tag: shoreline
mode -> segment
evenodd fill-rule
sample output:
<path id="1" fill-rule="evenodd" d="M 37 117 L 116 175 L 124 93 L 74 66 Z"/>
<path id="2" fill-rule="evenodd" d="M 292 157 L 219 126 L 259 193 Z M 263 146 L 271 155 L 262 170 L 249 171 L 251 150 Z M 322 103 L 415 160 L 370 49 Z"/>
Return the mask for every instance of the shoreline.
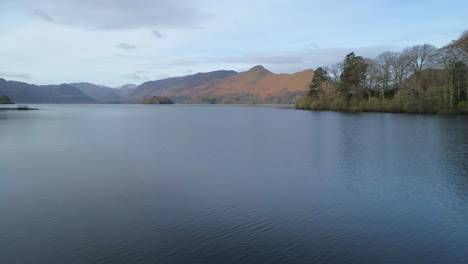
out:
<path id="1" fill-rule="evenodd" d="M 376 111 L 366 110 L 361 110 L 357 111 L 349 110 L 323 110 L 303 109 L 295 107 L 292 109 L 304 111 L 323 112 L 330 112 L 351 113 L 377 113 L 400 114 L 404 114 L 411 115 L 409 114 L 426 115 L 448 115 L 452 116 L 457 115 L 465 116 L 468 115 L 468 112 L 442 112 L 438 113 L 418 112 L 412 112 L 398 111 L 400 112 L 394 111 L 382 111 L 374 110 Z"/>
<path id="2" fill-rule="evenodd" d="M 27 111 L 40 110 L 37 108 L 26 106 L 18 106 L 16 107 L 0 107 L 0 110 L 6 111 L 10 110 L 23 111 Z"/>

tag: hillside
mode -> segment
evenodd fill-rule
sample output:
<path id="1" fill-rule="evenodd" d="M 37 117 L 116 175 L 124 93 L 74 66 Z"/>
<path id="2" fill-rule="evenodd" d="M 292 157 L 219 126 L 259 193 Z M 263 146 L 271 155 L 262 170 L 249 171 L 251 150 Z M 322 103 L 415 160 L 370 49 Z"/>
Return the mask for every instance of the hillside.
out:
<path id="1" fill-rule="evenodd" d="M 98 102 L 103 103 L 120 103 L 122 100 L 122 98 L 130 94 L 137 86 L 132 84 L 127 84 L 122 86 L 118 88 L 112 88 L 101 85 L 94 84 L 85 82 L 81 82 L 79 83 L 70 83 L 69 85 L 77 88 L 87 95 L 92 98 Z"/>
<path id="2" fill-rule="evenodd" d="M 41 86 L 15 81 L 8 81 L 0 78 L 0 94 L 7 96 L 17 103 L 93 103 L 96 101 L 91 98 L 78 89 L 67 84 L 55 85 L 47 85 Z"/>
<path id="3" fill-rule="evenodd" d="M 119 96 L 123 98 L 130 94 L 136 87 L 137 89 L 137 85 L 133 84 L 127 84 L 123 85 L 114 89 L 115 90 L 114 92 Z"/>
<path id="4" fill-rule="evenodd" d="M 185 91 L 189 91 L 196 87 L 205 85 L 212 81 L 222 79 L 237 73 L 234 71 L 228 71 L 223 70 L 206 73 L 199 73 L 182 77 L 175 77 L 161 80 L 145 82 L 139 86 L 129 95 L 124 100 L 124 102 L 133 103 L 139 103 L 145 98 L 156 96 L 169 96 L 176 97 L 185 93 Z"/>
<path id="5" fill-rule="evenodd" d="M 313 70 L 308 70 L 293 74 L 274 74 L 263 67 L 259 65 L 254 67 L 248 71 L 239 73 L 231 71 L 220 71 L 205 73 L 200 73 L 183 77 L 172 78 L 163 80 L 146 82 L 136 88 L 125 100 L 129 102 L 141 101 L 143 98 L 154 96 L 166 96 L 171 98 L 180 103 L 293 103 L 296 97 L 306 91 L 313 75 Z"/>
<path id="6" fill-rule="evenodd" d="M 7 96 L 1 95 L 0 98 L 0 104 L 14 104 L 13 100 L 12 102 L 11 99 Z"/>
<path id="7" fill-rule="evenodd" d="M 20 82 L 0 79 L 0 94 L 5 95 L 19 103 L 141 103 L 143 99 L 158 96 L 168 97 L 177 103 L 294 103 L 299 95 L 303 94 L 307 89 L 313 75 L 313 70 L 307 70 L 293 74 L 275 74 L 269 71 L 262 66 L 258 65 L 247 71 L 239 73 L 232 71 L 223 70 L 153 81 L 146 82 L 138 86 L 130 84 L 124 85 L 119 88 L 113 88 L 84 82 L 56 85 L 45 85 L 41 86 Z"/>
<path id="8" fill-rule="evenodd" d="M 97 100 L 101 97 L 106 96 L 113 93 L 115 89 L 108 87 L 85 82 L 82 82 L 78 83 L 69 83 L 69 86 L 70 85 L 77 88 L 90 97 L 96 100 Z"/>

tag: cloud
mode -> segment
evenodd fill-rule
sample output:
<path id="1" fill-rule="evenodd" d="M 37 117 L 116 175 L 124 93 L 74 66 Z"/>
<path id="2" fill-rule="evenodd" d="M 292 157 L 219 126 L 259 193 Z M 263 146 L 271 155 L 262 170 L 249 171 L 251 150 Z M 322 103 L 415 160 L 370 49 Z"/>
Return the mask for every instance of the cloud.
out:
<path id="1" fill-rule="evenodd" d="M 122 76 L 122 77 L 126 79 L 130 79 L 133 80 L 138 81 L 142 79 L 137 73 L 129 73 L 131 74 L 126 74 Z"/>
<path id="2" fill-rule="evenodd" d="M 46 13 L 39 10 L 33 10 L 32 9 L 31 14 L 40 18 L 46 22 L 51 23 L 56 23 L 56 22 L 51 16 Z"/>
<path id="3" fill-rule="evenodd" d="M 166 74 L 158 74 L 157 77 L 157 79 L 166 79 L 172 77 L 170 75 Z"/>
<path id="4" fill-rule="evenodd" d="M 400 50 L 400 48 L 395 46 L 369 46 L 365 47 L 343 48 L 320 48 L 306 49 L 299 51 L 278 52 L 245 54 L 240 56 L 220 58 L 212 63 L 224 62 L 234 64 L 245 64 L 247 69 L 252 66 L 260 64 L 265 66 L 270 70 L 276 73 L 292 73 L 308 69 L 314 69 L 321 66 L 328 66 L 334 63 L 342 61 L 347 54 L 354 51 L 358 55 L 368 58 L 373 58 L 385 51 L 393 51 Z M 309 43 L 305 46 L 308 47 Z"/>
<path id="5" fill-rule="evenodd" d="M 238 69 L 247 70 L 253 66 L 261 64 L 270 70 L 276 73 L 293 73 L 309 69 L 314 69 L 318 67 L 329 66 L 337 62 L 341 62 L 347 54 L 354 51 L 358 55 L 368 58 L 373 58 L 385 51 L 396 51 L 402 48 L 395 46 L 364 46 L 362 47 L 353 47 L 347 48 L 343 47 L 329 48 L 299 49 L 295 50 L 276 51 L 261 53 L 247 53 L 239 55 L 227 56 L 220 55 L 216 56 L 184 56 L 164 57 L 157 60 L 147 61 L 142 62 L 135 65 L 140 69 L 151 72 L 155 72 L 171 70 L 171 76 L 191 74 L 185 70 L 196 68 L 198 72 L 200 68 L 207 71 L 223 69 L 227 70 L 234 69 Z"/>
<path id="6" fill-rule="evenodd" d="M 136 49 L 136 46 L 126 43 L 121 43 L 117 46 L 120 48 L 128 51 Z"/>
<path id="7" fill-rule="evenodd" d="M 41 18 L 45 21 L 52 23 L 57 23 L 84 27 L 88 29 L 104 30 L 111 29 L 130 29 L 156 26 L 161 27 L 196 27 L 203 21 L 213 16 L 206 14 L 191 6 L 192 2 L 187 0 L 174 1 L 172 0 L 43 0 L 39 1 L 35 0 L 17 0 L 21 8 L 28 10 L 34 10 L 32 14 Z"/>
<path id="8" fill-rule="evenodd" d="M 320 49 L 320 46 L 316 43 L 308 43 L 307 45 L 306 43 L 305 50 L 307 50 Z"/>
<path id="9" fill-rule="evenodd" d="M 228 62 L 238 62 L 252 64 L 287 64 L 302 63 L 304 60 L 304 56 L 301 56 L 301 54 L 291 53 L 267 53 L 263 54 L 251 54 L 243 55 L 238 57 L 228 58 L 225 60 Z"/>
<path id="10" fill-rule="evenodd" d="M 158 31 L 157 30 L 153 30 L 152 32 L 155 37 L 160 39 L 161 38 L 164 36 Z"/>
<path id="11" fill-rule="evenodd" d="M 17 79 L 30 80 L 31 78 L 31 76 L 27 74 L 21 73 L 14 73 L 0 72 L 0 77 L 9 78 Z"/>

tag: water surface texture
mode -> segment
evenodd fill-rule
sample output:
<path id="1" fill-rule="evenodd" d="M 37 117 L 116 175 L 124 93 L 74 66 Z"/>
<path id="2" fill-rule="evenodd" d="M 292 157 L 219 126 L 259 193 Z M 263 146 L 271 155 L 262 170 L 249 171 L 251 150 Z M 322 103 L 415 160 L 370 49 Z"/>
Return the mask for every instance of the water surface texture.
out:
<path id="1" fill-rule="evenodd" d="M 0 263 L 111 263 L 115 264 L 142 263 L 465 263 L 468 259 L 468 117 L 366 113 L 358 114 L 286 110 L 263 107 L 163 105 L 39 105 L 40 111 L 0 111 Z"/>

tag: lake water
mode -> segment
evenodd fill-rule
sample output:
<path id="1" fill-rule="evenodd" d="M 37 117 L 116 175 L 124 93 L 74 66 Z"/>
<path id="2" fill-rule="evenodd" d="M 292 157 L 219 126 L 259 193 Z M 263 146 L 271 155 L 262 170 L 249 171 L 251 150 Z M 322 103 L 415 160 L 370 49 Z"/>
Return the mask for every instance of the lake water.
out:
<path id="1" fill-rule="evenodd" d="M 265 107 L 162 105 L 38 105 L 39 111 L 0 111 L 0 263 L 118 263 L 421 263 L 468 263 L 468 117 L 368 113 L 356 114 L 288 110 Z"/>

